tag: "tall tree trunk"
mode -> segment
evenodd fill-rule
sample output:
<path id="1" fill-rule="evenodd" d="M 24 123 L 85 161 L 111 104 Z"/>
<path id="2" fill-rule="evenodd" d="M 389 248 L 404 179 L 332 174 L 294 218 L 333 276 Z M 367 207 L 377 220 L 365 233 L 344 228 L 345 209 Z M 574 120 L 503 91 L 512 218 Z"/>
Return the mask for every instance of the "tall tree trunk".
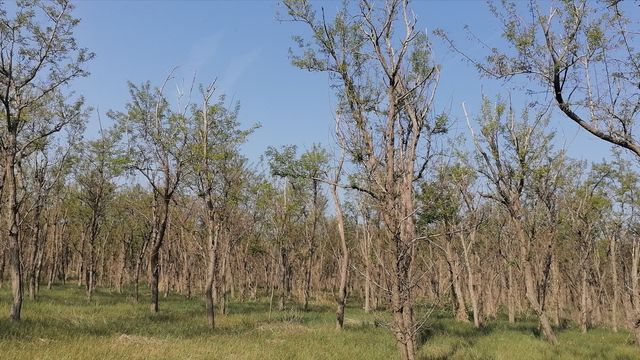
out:
<path id="1" fill-rule="evenodd" d="M 143 236 L 143 242 L 139 253 L 136 260 L 134 280 L 134 291 L 135 303 L 139 302 L 139 284 L 143 261 L 146 250 L 150 241 L 150 238 L 154 235 L 151 234 Z"/>
<path id="2" fill-rule="evenodd" d="M 555 327 L 560 327 L 561 299 L 560 276 L 560 272 L 558 266 L 557 255 L 552 258 L 551 270 L 553 301 L 553 309 L 551 313 Z"/>
<path id="3" fill-rule="evenodd" d="M 586 334 L 588 326 L 588 291 L 587 272 L 584 267 L 586 263 L 581 270 L 581 293 L 580 320 L 581 332 Z"/>
<path id="4" fill-rule="evenodd" d="M 611 256 L 610 260 L 611 264 L 611 272 L 612 282 L 613 298 L 611 304 L 611 323 L 613 332 L 618 332 L 618 305 L 619 299 L 617 267 L 616 240 L 615 236 L 611 236 L 610 245 L 610 252 Z"/>
<path id="5" fill-rule="evenodd" d="M 281 244 L 280 253 L 280 275 L 281 279 L 280 286 L 280 293 L 278 309 L 281 311 L 284 310 L 286 304 L 286 300 L 288 296 L 288 292 L 287 290 L 288 286 L 287 281 L 288 283 L 288 259 L 287 252 L 284 246 Z"/>
<path id="6" fill-rule="evenodd" d="M 17 194 L 16 171 L 15 166 L 16 136 L 13 132 L 8 135 L 7 152 L 5 155 L 5 181 L 4 185 L 7 189 L 6 212 L 6 223 L 8 227 L 9 253 L 11 284 L 12 302 L 9 314 L 11 321 L 19 321 L 21 317 L 21 313 L 23 297 L 23 281 L 21 262 L 20 240 L 19 235 L 19 206 Z"/>
<path id="7" fill-rule="evenodd" d="M 149 268 L 151 276 L 150 282 L 151 298 L 150 308 L 153 313 L 157 313 L 159 310 L 159 291 L 160 269 L 159 259 L 161 246 L 162 246 L 168 224 L 169 216 L 170 197 L 164 196 L 162 204 L 162 218 L 159 222 L 154 222 L 154 226 L 158 227 L 154 233 L 152 246 L 151 250 Z"/>
<path id="8" fill-rule="evenodd" d="M 80 257 L 78 265 L 77 274 L 78 272 L 78 287 L 81 287 L 85 279 L 85 245 L 86 239 L 85 232 L 81 230 L 80 239 L 80 243 L 81 241 L 79 255 Z"/>
<path id="9" fill-rule="evenodd" d="M 63 263 L 64 261 L 63 242 L 64 228 L 65 226 L 64 221 L 61 226 L 59 221 L 54 222 L 53 238 L 52 245 L 53 247 L 51 257 L 51 266 L 49 278 L 47 286 L 48 289 L 51 289 L 53 283 L 58 273 L 60 272 L 64 273 L 64 267 Z M 63 277 L 63 281 L 65 281 L 64 276 Z"/>
<path id="10" fill-rule="evenodd" d="M 557 344 L 557 339 L 550 322 L 542 306 L 538 300 L 538 297 L 533 270 L 530 258 L 529 241 L 521 223 L 520 208 L 519 204 L 512 204 L 510 210 L 517 237 L 520 244 L 520 260 L 525 283 L 525 291 L 526 297 L 530 305 L 537 314 L 542 331 L 547 340 L 553 345 Z"/>
<path id="11" fill-rule="evenodd" d="M 150 310 L 156 314 L 159 310 L 159 280 L 160 276 L 159 253 L 160 247 L 156 243 L 152 248 L 150 257 L 149 267 L 151 275 L 150 282 L 151 298 Z"/>
<path id="12" fill-rule="evenodd" d="M 394 277 L 391 298 L 392 311 L 394 319 L 396 343 L 401 355 L 401 359 L 406 360 L 415 360 L 415 341 L 413 311 L 410 289 L 409 264 L 407 257 L 410 251 L 401 241 L 398 236 L 396 240 L 396 277 Z"/>
<path id="13" fill-rule="evenodd" d="M 412 276 L 413 257 L 415 249 L 414 245 L 415 229 L 413 221 L 414 210 L 413 187 L 413 173 L 411 170 L 405 173 L 399 188 L 400 200 L 400 214 L 394 214 L 392 210 L 396 204 L 396 200 L 391 200 L 384 213 L 386 224 L 395 224 L 399 231 L 391 236 L 394 246 L 394 276 L 392 282 L 391 302 L 395 328 L 396 343 L 403 360 L 416 360 L 416 353 L 415 324 L 414 320 L 412 287 L 414 286 Z M 387 180 L 389 184 L 394 184 L 392 170 L 388 169 Z M 412 157 L 408 156 L 406 165 L 409 169 L 413 169 Z M 392 168 L 394 164 L 386 164 Z"/>
<path id="14" fill-rule="evenodd" d="M 364 242 L 363 259 L 365 263 L 365 268 L 364 301 L 364 312 L 369 313 L 372 309 L 372 272 L 371 249 L 371 239 L 370 234 L 368 229 L 365 229 L 364 234 Z M 365 226 L 369 226 L 366 223 Z"/>
<path id="15" fill-rule="evenodd" d="M 473 313 L 474 325 L 478 329 L 481 325 L 481 323 L 477 295 L 474 288 L 475 281 L 472 267 L 468 252 L 469 250 L 466 242 L 464 238 L 464 233 L 460 231 L 460 239 L 463 249 L 463 253 L 466 267 L 467 271 L 467 276 L 468 290 L 472 306 Z M 475 231 L 471 229 L 471 233 L 469 234 L 470 240 L 470 244 L 473 244 L 475 241 Z"/>
<path id="16" fill-rule="evenodd" d="M 127 264 L 127 255 L 130 247 L 133 240 L 133 233 L 130 233 L 128 239 L 123 239 L 122 244 L 121 253 L 119 258 L 120 260 L 120 264 L 118 272 L 118 276 L 116 282 L 116 289 L 119 294 L 122 294 L 122 291 Z"/>
<path id="17" fill-rule="evenodd" d="M 207 320 L 209 329 L 215 329 L 215 324 L 214 290 L 217 286 L 216 281 L 216 264 L 219 226 L 215 226 L 214 221 L 210 214 L 207 224 L 208 265 L 207 270 L 204 296 L 205 294 L 205 304 Z"/>
<path id="18" fill-rule="evenodd" d="M 303 300 L 303 307 L 304 311 L 309 311 L 309 304 L 311 289 L 311 278 L 313 261 L 314 253 L 311 247 L 308 251 L 307 256 L 304 277 Z"/>
<path id="19" fill-rule="evenodd" d="M 456 321 L 469 322 L 461 284 L 460 281 L 460 266 L 458 256 L 453 248 L 451 244 L 451 239 L 448 239 L 445 248 L 445 254 L 449 268 L 449 271 L 451 279 L 451 291 Z"/>
<path id="20" fill-rule="evenodd" d="M 516 297 L 515 289 L 516 283 L 514 279 L 513 266 L 507 263 L 508 271 L 508 292 L 507 297 L 508 309 L 508 315 L 509 323 L 513 324 L 515 323 L 516 303 L 515 299 Z"/>
<path id="21" fill-rule="evenodd" d="M 636 344 L 640 347 L 640 302 L 639 281 L 640 274 L 638 273 L 640 266 L 640 240 L 634 238 L 632 252 L 631 281 L 631 292 L 632 308 L 630 312 L 632 313 L 630 324 L 635 336 Z"/>
<path id="22" fill-rule="evenodd" d="M 2 255 L 0 255 L 0 287 L 1 289 L 4 283 L 4 277 L 6 262 L 6 251 L 5 253 L 3 250 Z"/>
<path id="23" fill-rule="evenodd" d="M 34 217 L 36 224 L 36 229 L 33 241 L 33 250 L 31 255 L 29 273 L 29 299 L 33 301 L 36 299 L 37 275 L 37 266 L 38 259 L 42 250 L 42 237 L 43 227 L 41 218 L 43 209 L 43 203 L 42 194 L 38 194 L 37 202 L 34 213 Z"/>
<path id="24" fill-rule="evenodd" d="M 96 255 L 95 244 L 98 233 L 98 215 L 95 210 L 92 213 L 91 224 L 90 222 L 89 252 L 89 262 L 87 266 L 88 273 L 87 277 L 86 288 L 87 301 L 90 302 L 92 299 L 93 290 L 95 285 L 96 279 L 95 280 L 96 270 L 95 259 Z"/>

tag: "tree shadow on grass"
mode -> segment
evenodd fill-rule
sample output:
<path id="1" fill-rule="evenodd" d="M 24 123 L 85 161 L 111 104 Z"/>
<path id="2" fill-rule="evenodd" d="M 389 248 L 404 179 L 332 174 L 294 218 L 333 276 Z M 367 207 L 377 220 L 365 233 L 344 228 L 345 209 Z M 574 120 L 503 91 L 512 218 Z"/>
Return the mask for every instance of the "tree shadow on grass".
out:
<path id="1" fill-rule="evenodd" d="M 511 324 L 500 321 L 495 321 L 484 323 L 480 328 L 476 328 L 470 323 L 457 322 L 450 317 L 436 317 L 434 321 L 424 326 L 418 334 L 418 344 L 421 346 L 437 335 L 444 335 L 462 339 L 471 345 L 475 344 L 479 339 L 489 336 L 498 331 L 512 332 L 516 332 L 528 335 L 533 335 L 540 339 L 541 334 L 536 323 L 527 321 Z"/>

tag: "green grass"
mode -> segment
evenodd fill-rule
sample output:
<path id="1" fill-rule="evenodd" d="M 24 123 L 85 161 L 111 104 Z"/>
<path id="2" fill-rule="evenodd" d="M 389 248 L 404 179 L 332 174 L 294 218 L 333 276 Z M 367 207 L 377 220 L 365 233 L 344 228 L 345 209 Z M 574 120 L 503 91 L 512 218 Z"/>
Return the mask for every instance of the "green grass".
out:
<path id="1" fill-rule="evenodd" d="M 24 301 L 23 321 L 11 324 L 7 319 L 9 294 L 6 287 L 0 290 L 0 359 L 293 359 L 397 359 L 395 344 L 390 331 L 379 324 L 389 320 L 385 313 L 366 314 L 355 306 L 347 309 L 346 331 L 335 331 L 333 305 L 315 304 L 308 313 L 292 307 L 282 312 L 274 311 L 270 316 L 267 302 L 232 302 L 227 315 L 217 317 L 217 328 L 213 332 L 206 329 L 202 302 L 197 298 L 189 300 L 175 294 L 161 300 L 159 314 L 151 314 L 146 303 L 147 294 L 143 294 L 145 303 L 136 304 L 126 295 L 97 291 L 94 302 L 87 304 L 83 290 L 71 285 L 50 290 L 43 289 L 37 302 Z M 511 325 L 502 320 L 490 323 L 480 331 L 467 324 L 456 323 L 445 313 L 438 312 L 432 315 L 422 336 L 424 343 L 419 350 L 420 359 L 640 359 L 640 351 L 633 347 L 628 333 L 622 332 L 616 334 L 603 329 L 595 329 L 584 335 L 574 328 L 559 332 L 560 345 L 553 347 L 537 337 L 535 323 L 527 322 Z"/>

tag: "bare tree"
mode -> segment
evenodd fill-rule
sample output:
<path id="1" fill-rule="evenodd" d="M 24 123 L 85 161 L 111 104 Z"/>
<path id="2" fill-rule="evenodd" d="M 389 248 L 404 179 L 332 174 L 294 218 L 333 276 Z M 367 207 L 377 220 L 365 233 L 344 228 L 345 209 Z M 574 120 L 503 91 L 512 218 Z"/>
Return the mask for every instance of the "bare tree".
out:
<path id="1" fill-rule="evenodd" d="M 384 2 L 381 7 L 366 0 L 358 1 L 357 14 L 351 14 L 352 7 L 348 4 L 336 15 L 333 21 L 327 21 L 324 12 L 318 17 L 308 0 L 284 1 L 291 19 L 306 25 L 310 30 L 313 41 L 309 44 L 301 38 L 297 38 L 302 54 L 293 56 L 293 64 L 306 70 L 327 72 L 332 76 L 339 100 L 338 114 L 342 119 L 343 132 L 348 138 L 346 152 L 360 169 L 360 181 L 355 181 L 351 186 L 367 193 L 374 198 L 381 215 L 385 231 L 385 242 L 394 255 L 394 261 L 387 270 L 393 274 L 391 288 L 391 311 L 394 317 L 394 331 L 399 352 L 402 359 L 415 359 L 417 325 L 414 320 L 413 304 L 414 300 L 413 292 L 416 282 L 413 266 L 413 258 L 416 250 L 414 185 L 427 168 L 433 135 L 445 131 L 445 117 L 434 116 L 433 100 L 438 81 L 439 68 L 432 62 L 429 44 L 425 34 L 416 29 L 417 22 L 407 1 L 391 0 Z M 396 25 L 404 31 L 401 35 L 393 31 Z"/>

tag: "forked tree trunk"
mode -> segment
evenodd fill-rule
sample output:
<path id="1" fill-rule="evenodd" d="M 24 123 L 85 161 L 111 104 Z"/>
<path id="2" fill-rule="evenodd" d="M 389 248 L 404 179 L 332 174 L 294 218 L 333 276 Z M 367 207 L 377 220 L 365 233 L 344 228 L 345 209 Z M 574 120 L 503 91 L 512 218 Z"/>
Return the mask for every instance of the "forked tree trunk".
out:
<path id="1" fill-rule="evenodd" d="M 454 311 L 456 320 L 462 322 L 469 322 L 461 284 L 460 281 L 460 266 L 458 257 L 451 244 L 451 239 L 447 239 L 447 243 L 445 246 L 445 254 L 449 268 L 449 271 L 451 279 L 451 289 Z"/>
<path id="2" fill-rule="evenodd" d="M 538 300 L 538 296 L 535 281 L 532 265 L 530 259 L 529 242 L 521 222 L 520 211 L 520 203 L 510 204 L 511 219 L 515 229 L 516 235 L 518 239 L 520 248 L 520 259 L 523 275 L 525 282 L 525 295 L 530 305 L 535 312 L 539 320 L 540 326 L 545 337 L 551 344 L 556 345 L 557 341 L 554 331 L 544 309 Z"/>

